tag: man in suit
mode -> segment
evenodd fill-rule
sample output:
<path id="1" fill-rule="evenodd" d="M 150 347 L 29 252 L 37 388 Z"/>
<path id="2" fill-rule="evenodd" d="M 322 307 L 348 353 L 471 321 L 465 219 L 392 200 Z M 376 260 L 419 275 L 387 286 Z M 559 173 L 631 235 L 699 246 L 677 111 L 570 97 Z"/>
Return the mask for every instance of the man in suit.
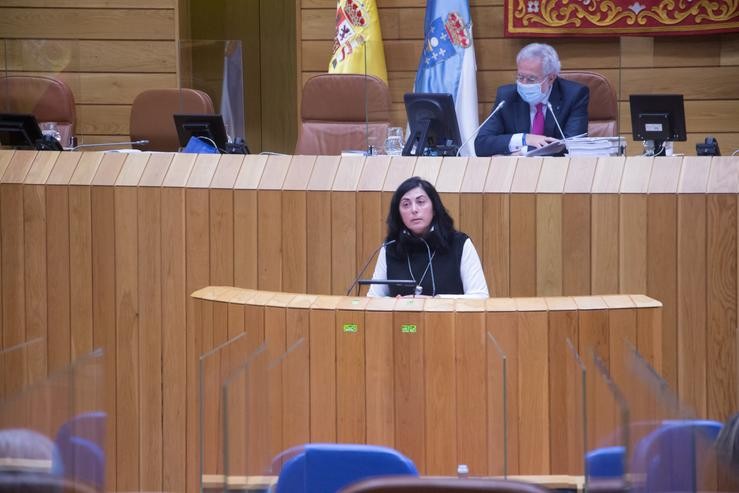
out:
<path id="1" fill-rule="evenodd" d="M 489 120 L 484 124 L 475 140 L 476 156 L 506 155 L 533 148 L 538 148 L 563 137 L 546 103 L 550 103 L 566 137 L 571 137 L 587 132 L 589 91 L 586 86 L 558 77 L 561 65 L 557 54 L 553 47 L 545 44 L 533 43 L 521 49 L 516 58 L 517 68 L 516 84 L 505 85 L 498 88 L 494 107 L 504 100 L 506 104 Z"/>

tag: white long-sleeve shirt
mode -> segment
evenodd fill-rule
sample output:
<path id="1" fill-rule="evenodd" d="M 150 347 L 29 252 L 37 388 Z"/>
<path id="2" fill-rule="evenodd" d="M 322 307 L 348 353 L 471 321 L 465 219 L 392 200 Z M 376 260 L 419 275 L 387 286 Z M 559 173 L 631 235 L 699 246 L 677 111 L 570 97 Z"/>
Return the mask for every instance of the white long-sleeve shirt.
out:
<path id="1" fill-rule="evenodd" d="M 471 240 L 467 238 L 463 246 L 463 250 L 460 265 L 460 273 L 464 291 L 464 295 L 440 295 L 440 297 L 452 297 L 485 298 L 489 297 L 489 293 L 482 267 L 480 259 Z M 382 247 L 379 253 L 378 258 L 372 278 L 384 280 L 387 279 L 387 268 L 385 247 Z M 390 295 L 389 285 L 382 285 L 376 284 L 371 286 L 367 294 L 370 297 L 382 297 Z"/>

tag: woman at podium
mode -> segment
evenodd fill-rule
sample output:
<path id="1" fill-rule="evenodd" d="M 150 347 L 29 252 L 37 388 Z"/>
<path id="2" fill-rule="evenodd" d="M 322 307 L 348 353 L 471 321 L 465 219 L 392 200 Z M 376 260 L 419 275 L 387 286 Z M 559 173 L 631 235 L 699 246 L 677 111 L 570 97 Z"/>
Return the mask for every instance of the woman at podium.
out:
<path id="1" fill-rule="evenodd" d="M 372 280 L 384 280 L 413 281 L 372 285 L 368 293 L 370 297 L 391 296 L 458 296 L 488 298 L 489 294 L 480 259 L 472 242 L 467 235 L 454 229 L 453 221 L 444 206 L 438 193 L 431 183 L 419 177 L 412 177 L 402 182 L 393 195 L 387 219 L 388 233 L 380 251 Z"/>

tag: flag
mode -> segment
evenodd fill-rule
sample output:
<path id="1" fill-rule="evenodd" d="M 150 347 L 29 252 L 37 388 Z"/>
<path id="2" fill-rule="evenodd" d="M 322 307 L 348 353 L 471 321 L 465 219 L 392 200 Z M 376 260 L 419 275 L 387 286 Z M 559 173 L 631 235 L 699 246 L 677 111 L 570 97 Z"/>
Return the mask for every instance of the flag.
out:
<path id="1" fill-rule="evenodd" d="M 476 65 L 471 22 L 468 0 L 427 0 L 424 29 L 424 45 L 414 86 L 414 92 L 450 93 L 454 99 L 462 144 L 473 134 L 479 123 L 476 74 Z M 462 149 L 461 155 L 474 156 L 474 147 L 471 142 Z"/>
<path id="2" fill-rule="evenodd" d="M 387 83 L 388 79 L 381 31 L 378 12 L 375 0 L 338 0 L 336 15 L 336 32 L 334 41 L 333 54 L 329 63 L 328 73 L 343 73 L 370 74 L 380 78 Z"/>

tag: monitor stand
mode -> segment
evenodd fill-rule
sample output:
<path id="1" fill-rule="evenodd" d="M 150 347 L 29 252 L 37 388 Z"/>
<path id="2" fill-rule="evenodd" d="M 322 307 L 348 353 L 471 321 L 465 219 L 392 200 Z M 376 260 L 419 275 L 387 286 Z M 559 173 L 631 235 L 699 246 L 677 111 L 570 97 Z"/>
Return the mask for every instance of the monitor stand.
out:
<path id="1" fill-rule="evenodd" d="M 668 148 L 671 152 L 671 142 L 667 141 L 655 140 L 645 140 L 644 143 L 645 152 L 644 156 L 651 156 L 655 157 L 668 156 Z"/>

